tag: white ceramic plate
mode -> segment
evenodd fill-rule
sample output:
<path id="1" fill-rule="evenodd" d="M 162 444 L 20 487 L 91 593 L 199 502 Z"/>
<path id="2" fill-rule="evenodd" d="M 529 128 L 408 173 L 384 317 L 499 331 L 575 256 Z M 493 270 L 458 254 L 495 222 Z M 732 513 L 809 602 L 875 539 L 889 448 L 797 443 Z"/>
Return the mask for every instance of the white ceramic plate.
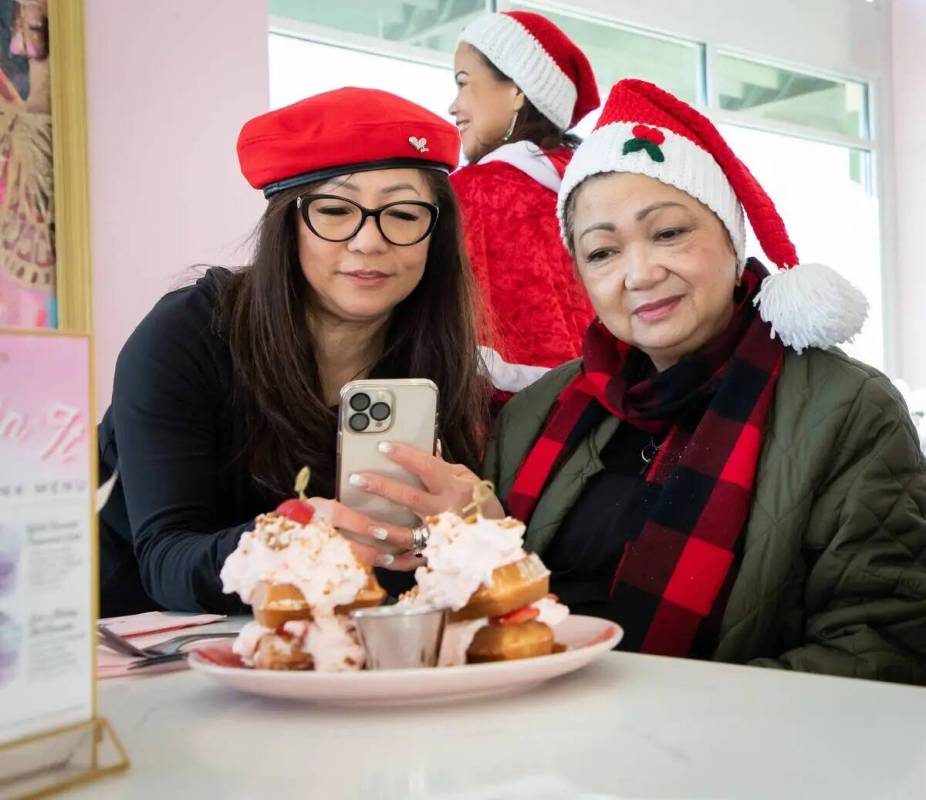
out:
<path id="1" fill-rule="evenodd" d="M 231 649 L 231 641 L 211 643 L 196 648 L 189 657 L 190 667 L 215 681 L 249 693 L 336 705 L 379 706 L 448 702 L 527 690 L 546 680 L 578 670 L 614 647 L 623 635 L 622 628 L 609 621 L 589 616 L 571 615 L 555 628 L 556 640 L 569 648 L 565 652 L 522 660 L 437 668 L 325 673 L 310 671 L 279 671 L 251 669 L 243 666 Z"/>

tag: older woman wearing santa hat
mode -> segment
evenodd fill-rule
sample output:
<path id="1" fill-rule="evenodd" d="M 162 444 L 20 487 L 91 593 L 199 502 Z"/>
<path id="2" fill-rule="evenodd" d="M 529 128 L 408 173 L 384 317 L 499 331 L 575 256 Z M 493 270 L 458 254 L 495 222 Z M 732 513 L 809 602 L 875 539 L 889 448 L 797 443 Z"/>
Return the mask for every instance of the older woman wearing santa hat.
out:
<path id="1" fill-rule="evenodd" d="M 652 84 L 628 79 L 614 86 L 598 124 L 567 168 L 557 203 L 565 240 L 598 316 L 585 335 L 582 358 L 552 371 L 510 401 L 500 415 L 484 468 L 507 512 L 528 522 L 526 547 L 541 554 L 552 572 L 551 587 L 573 611 L 611 618 L 624 627 L 623 650 L 926 684 L 926 468 L 908 411 L 887 377 L 834 347 L 859 332 L 867 311 L 866 299 L 835 272 L 822 265 L 802 264 L 770 198 L 704 115 Z M 744 210 L 774 271 L 746 256 Z"/>
<path id="2" fill-rule="evenodd" d="M 463 212 L 466 245 L 494 331 L 491 346 L 483 349 L 485 360 L 497 389 L 517 392 L 547 370 L 579 355 L 582 335 L 594 315 L 566 251 L 559 239 L 554 203 L 564 170 L 579 140 L 566 132 L 599 105 L 598 87 L 586 56 L 561 30 L 540 14 L 516 11 L 487 14 L 464 28 L 453 62 L 458 93 L 450 108 L 461 134 L 463 151 L 470 163 L 450 176 Z"/>
<path id="3" fill-rule="evenodd" d="M 318 95 L 252 119 L 240 130 L 238 156 L 243 174 L 267 199 L 251 264 L 239 270 L 211 269 L 197 283 L 163 297 L 129 338 L 118 359 L 112 401 L 99 429 L 101 478 L 119 477 L 101 517 L 102 614 L 111 615 L 151 609 L 236 611 L 241 604 L 222 591 L 219 570 L 257 514 L 271 510 L 292 491 L 293 477 L 304 464 L 312 468 L 312 492 L 330 498 L 334 493 L 339 389 L 357 377 L 418 377 L 432 379 L 440 390 L 443 453 L 454 462 L 455 478 L 471 477 L 478 462 L 489 385 L 480 377 L 472 277 L 462 251 L 457 205 L 447 176 L 458 160 L 459 136 L 453 126 L 421 107 L 383 91 L 347 88 Z M 355 512 L 350 518 L 354 531 L 375 541 L 383 524 Z M 367 560 L 394 560 L 380 550 L 357 546 Z M 348 511 L 331 501 L 336 514 Z"/>

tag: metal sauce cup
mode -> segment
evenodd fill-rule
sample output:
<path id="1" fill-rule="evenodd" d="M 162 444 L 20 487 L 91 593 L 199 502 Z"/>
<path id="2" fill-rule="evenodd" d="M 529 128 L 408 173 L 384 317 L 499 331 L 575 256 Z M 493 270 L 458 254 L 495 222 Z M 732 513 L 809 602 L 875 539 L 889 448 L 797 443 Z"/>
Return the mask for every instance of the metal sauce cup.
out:
<path id="1" fill-rule="evenodd" d="M 425 607 L 389 605 L 355 610 L 351 613 L 366 654 L 366 665 L 368 669 L 397 669 L 437 666 L 448 611 Z"/>

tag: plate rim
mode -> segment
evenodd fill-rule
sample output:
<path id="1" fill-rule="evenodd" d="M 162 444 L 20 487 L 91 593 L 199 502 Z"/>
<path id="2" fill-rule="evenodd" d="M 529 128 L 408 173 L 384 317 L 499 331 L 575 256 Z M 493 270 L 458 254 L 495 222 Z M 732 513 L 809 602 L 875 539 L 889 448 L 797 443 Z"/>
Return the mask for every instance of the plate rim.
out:
<path id="1" fill-rule="evenodd" d="M 365 670 L 320 673 L 313 670 L 275 670 L 225 666 L 209 661 L 192 648 L 187 662 L 192 670 L 220 676 L 236 676 L 259 673 L 263 676 L 271 675 L 279 681 L 314 682 L 336 682 L 345 683 L 381 679 L 400 679 L 436 671 L 448 679 L 458 675 L 484 674 L 488 672 L 511 670 L 513 665 L 534 664 L 544 664 L 556 659 L 556 663 L 562 663 L 564 655 L 569 660 L 581 653 L 586 656 L 588 650 L 611 651 L 623 638 L 625 632 L 619 624 L 609 619 L 587 615 L 571 615 L 564 622 L 571 620 L 594 620 L 610 627 L 609 635 L 605 639 L 580 646 L 573 650 L 521 659 L 429 668 L 421 667 L 379 670 Z"/>

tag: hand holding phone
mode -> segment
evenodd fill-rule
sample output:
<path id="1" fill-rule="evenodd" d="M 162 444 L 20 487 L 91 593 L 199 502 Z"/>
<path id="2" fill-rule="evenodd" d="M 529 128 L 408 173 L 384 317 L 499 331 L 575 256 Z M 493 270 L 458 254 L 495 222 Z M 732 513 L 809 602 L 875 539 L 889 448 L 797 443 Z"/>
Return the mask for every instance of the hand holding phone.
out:
<path id="1" fill-rule="evenodd" d="M 384 497 L 373 494 L 350 484 L 350 475 L 356 473 L 373 473 L 423 489 L 423 485 L 418 477 L 387 457 L 378 447 L 381 442 L 406 444 L 432 454 L 436 445 L 438 413 L 438 388 L 432 381 L 425 379 L 368 379 L 349 382 L 342 387 L 340 398 L 338 448 L 337 499 L 348 506 L 375 519 L 412 528 L 419 523 L 418 516 L 402 506 Z"/>

